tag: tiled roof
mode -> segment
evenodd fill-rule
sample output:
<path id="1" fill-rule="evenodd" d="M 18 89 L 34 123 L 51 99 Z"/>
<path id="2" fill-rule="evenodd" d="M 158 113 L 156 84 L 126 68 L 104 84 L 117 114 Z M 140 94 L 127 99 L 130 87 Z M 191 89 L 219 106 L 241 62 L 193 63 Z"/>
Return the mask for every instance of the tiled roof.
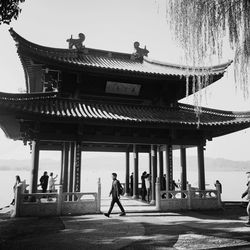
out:
<path id="1" fill-rule="evenodd" d="M 24 57 L 28 56 L 36 59 L 51 60 L 55 63 L 70 65 L 78 67 L 91 68 L 95 68 L 119 71 L 124 72 L 131 72 L 150 75 L 170 76 L 203 75 L 207 73 L 210 75 L 217 75 L 221 77 L 231 62 L 211 67 L 195 68 L 179 65 L 160 62 L 146 57 L 141 60 L 133 59 L 132 54 L 115 52 L 88 48 L 84 47 L 81 51 L 74 49 L 63 49 L 46 47 L 32 43 L 23 38 L 10 28 L 10 32 L 17 44 L 19 55 Z M 20 58 L 23 62 L 25 59 Z"/>
<path id="2" fill-rule="evenodd" d="M 159 107 L 138 105 L 126 104 L 108 103 L 61 98 L 56 93 L 42 94 L 10 94 L 0 93 L 0 110 L 5 110 L 20 114 L 37 115 L 41 117 L 50 117 L 54 119 L 70 119 L 73 121 L 79 120 L 83 121 L 99 121 L 97 122 L 108 121 L 151 125 L 164 124 L 162 125 L 179 124 L 184 126 L 189 125 L 197 125 L 197 118 L 193 106 L 184 104 L 179 104 L 178 107 Z M 219 126 L 241 124 L 250 125 L 250 112 L 235 112 L 225 111 L 203 108 L 200 117 L 200 126 L 211 126 L 215 127 Z"/>

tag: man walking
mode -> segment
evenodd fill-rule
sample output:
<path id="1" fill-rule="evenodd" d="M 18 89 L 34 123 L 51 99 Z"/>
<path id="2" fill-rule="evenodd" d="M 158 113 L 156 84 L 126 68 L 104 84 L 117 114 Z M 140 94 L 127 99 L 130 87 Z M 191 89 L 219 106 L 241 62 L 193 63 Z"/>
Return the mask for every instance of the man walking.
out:
<path id="1" fill-rule="evenodd" d="M 112 199 L 108 213 L 104 213 L 105 216 L 108 217 L 109 217 L 111 213 L 115 203 L 118 205 L 121 211 L 120 217 L 121 216 L 125 216 L 126 214 L 124 209 L 121 203 L 120 202 L 120 197 L 121 191 L 120 191 L 122 188 L 120 183 L 118 179 L 117 181 L 117 175 L 116 173 L 112 173 L 112 181 L 113 179 L 111 190 L 109 196 L 112 195 Z"/>
<path id="2" fill-rule="evenodd" d="M 245 173 L 247 174 L 247 181 L 248 179 L 247 186 L 247 190 L 242 194 L 242 198 L 245 198 L 243 197 L 247 196 L 248 203 L 247 210 L 248 217 L 248 221 L 245 225 L 249 227 L 250 227 L 250 172 Z"/>
<path id="3" fill-rule="evenodd" d="M 49 177 L 47 173 L 47 171 L 45 171 L 43 175 L 40 179 L 40 184 L 42 188 L 42 192 L 45 193 L 47 192 L 48 182 Z"/>

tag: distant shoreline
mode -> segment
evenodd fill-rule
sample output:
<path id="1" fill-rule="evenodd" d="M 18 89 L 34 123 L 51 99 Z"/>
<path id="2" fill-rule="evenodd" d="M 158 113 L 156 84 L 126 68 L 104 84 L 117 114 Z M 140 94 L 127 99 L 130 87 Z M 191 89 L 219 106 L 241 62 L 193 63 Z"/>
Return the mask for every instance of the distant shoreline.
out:
<path id="1" fill-rule="evenodd" d="M 250 161 L 235 161 L 219 158 L 213 158 L 205 157 L 205 172 L 245 172 L 250 171 Z M 92 170 L 103 168 L 106 171 L 112 171 L 119 166 L 119 168 L 123 167 L 125 172 L 125 159 L 122 155 L 118 158 L 117 155 L 114 157 L 110 156 L 104 157 L 85 158 L 82 162 L 82 166 Z M 31 163 L 30 159 L 21 160 L 9 159 L 8 160 L 0 159 L 0 171 L 31 171 Z M 60 160 L 48 159 L 41 159 L 39 168 L 40 170 L 44 169 L 53 171 L 61 169 L 61 165 Z M 187 171 L 194 172 L 198 170 L 197 157 L 193 156 L 187 156 Z M 174 157 L 174 170 L 180 170 L 180 160 L 178 157 Z M 144 157 L 146 158 L 140 160 L 139 164 L 147 169 L 148 167 L 148 158 Z M 131 163 L 131 170 L 133 169 L 133 165 Z M 123 162 L 123 158 L 124 160 L 124 165 Z"/>

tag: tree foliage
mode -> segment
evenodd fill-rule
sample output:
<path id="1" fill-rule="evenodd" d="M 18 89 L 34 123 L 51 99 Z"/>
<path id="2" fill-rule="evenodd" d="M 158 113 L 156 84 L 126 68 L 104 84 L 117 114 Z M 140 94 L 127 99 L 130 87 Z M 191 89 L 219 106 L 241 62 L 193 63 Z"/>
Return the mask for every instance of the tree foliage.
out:
<path id="1" fill-rule="evenodd" d="M 21 11 L 21 9 L 19 6 L 19 4 L 24 2 L 26 0 L 0 0 L 0 25 L 3 24 L 11 24 L 9 23 L 13 20 L 11 19 L 17 19 Z"/>
<path id="2" fill-rule="evenodd" d="M 243 91 L 244 96 L 247 97 L 249 93 L 250 67 L 250 0 L 166 0 L 167 6 L 166 5 L 167 18 L 175 37 L 185 49 L 185 56 L 186 62 L 190 63 L 194 66 L 201 66 L 215 55 L 220 59 L 222 58 L 225 53 L 223 50 L 227 42 L 235 52 L 234 61 L 234 69 L 236 86 L 240 86 Z M 204 81 L 200 84 L 206 84 Z"/>

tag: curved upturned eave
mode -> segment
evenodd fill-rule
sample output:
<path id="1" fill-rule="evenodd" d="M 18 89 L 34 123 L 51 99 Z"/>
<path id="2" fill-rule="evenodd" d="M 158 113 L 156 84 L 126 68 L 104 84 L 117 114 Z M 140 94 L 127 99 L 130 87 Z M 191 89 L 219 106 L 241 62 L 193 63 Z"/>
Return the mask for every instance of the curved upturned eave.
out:
<path id="1" fill-rule="evenodd" d="M 179 103 L 177 107 L 173 107 L 151 106 L 139 104 L 122 104 L 97 100 L 93 101 L 80 99 L 64 98 L 54 92 L 47 92 L 49 93 L 20 94 L 4 93 L 0 93 L 0 105 L 2 109 L 9 108 L 16 112 L 27 112 L 39 115 L 48 115 L 52 117 L 60 117 L 76 119 L 83 119 L 87 117 L 91 119 L 128 121 L 156 123 L 169 123 L 178 124 L 197 125 L 197 121 L 195 111 L 195 107 L 191 105 Z M 206 108 L 202 107 L 200 117 L 200 125 L 209 126 L 250 123 L 250 111 L 238 112 L 229 111 Z M 178 113 L 182 114 L 176 116 Z"/>
<path id="2" fill-rule="evenodd" d="M 7 136 L 13 139 L 20 139 L 21 135 L 19 121 L 25 120 L 61 123 L 79 123 L 89 125 L 108 126 L 131 127 L 154 129 L 179 129 L 188 131 L 193 130 L 198 130 L 202 131 L 210 138 L 217 137 L 245 129 L 250 127 L 250 111 L 238 112 L 219 110 L 206 108 L 202 108 L 199 126 L 195 112 L 195 106 L 179 103 L 177 107 L 168 107 L 140 105 L 110 103 L 99 100 L 94 101 L 68 98 L 63 98 L 57 93 L 49 93 L 16 94 L 8 93 L 0 93 L 0 126 L 4 131 Z"/>
<path id="3" fill-rule="evenodd" d="M 24 53 L 31 54 L 35 57 L 36 55 L 44 59 L 45 59 L 67 65 L 73 65 L 77 67 L 92 68 L 132 73 L 151 76 L 179 76 L 196 75 L 194 76 L 208 74 L 217 78 L 222 77 L 225 71 L 232 61 L 219 65 L 208 67 L 191 67 L 180 65 L 167 63 L 158 61 L 145 57 L 143 61 L 131 59 L 131 54 L 87 48 L 80 52 L 75 49 L 67 49 L 47 47 L 33 43 L 25 39 L 18 34 L 11 28 L 10 33 L 15 41 L 16 41 L 20 56 Z M 112 53 L 113 57 L 108 56 Z M 87 53 L 84 52 L 86 49 Z M 86 58 L 90 57 L 90 59 Z"/>

